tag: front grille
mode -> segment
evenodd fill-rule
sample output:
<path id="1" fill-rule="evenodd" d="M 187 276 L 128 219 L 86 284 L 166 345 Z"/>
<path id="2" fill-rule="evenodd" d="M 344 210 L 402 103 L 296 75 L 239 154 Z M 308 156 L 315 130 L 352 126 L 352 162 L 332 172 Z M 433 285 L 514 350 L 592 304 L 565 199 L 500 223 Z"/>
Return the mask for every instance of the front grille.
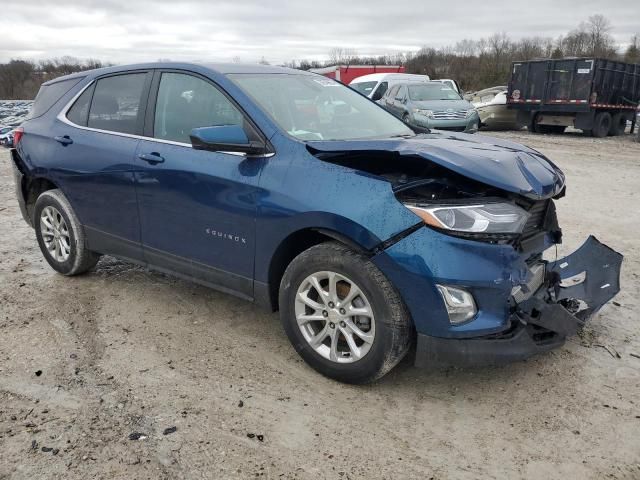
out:
<path id="1" fill-rule="evenodd" d="M 525 225 L 522 234 L 522 238 L 528 238 L 544 230 L 545 222 L 550 200 L 542 200 L 533 203 L 527 210 L 530 216 Z"/>
<path id="2" fill-rule="evenodd" d="M 440 120 L 447 120 L 462 119 L 466 118 L 467 110 L 437 110 L 433 112 L 433 118 Z"/>

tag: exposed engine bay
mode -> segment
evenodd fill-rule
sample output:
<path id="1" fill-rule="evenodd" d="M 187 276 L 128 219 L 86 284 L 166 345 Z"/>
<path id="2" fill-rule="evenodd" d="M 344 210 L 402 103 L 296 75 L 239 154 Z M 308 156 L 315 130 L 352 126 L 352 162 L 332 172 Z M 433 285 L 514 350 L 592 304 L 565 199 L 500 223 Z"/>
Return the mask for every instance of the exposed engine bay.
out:
<path id="1" fill-rule="evenodd" d="M 521 234 L 467 234 L 460 232 L 445 232 L 461 237 L 495 243 L 508 243 L 513 244 L 523 251 L 535 250 L 546 234 L 550 235 L 552 243 L 560 243 L 562 235 L 557 220 L 554 202 L 550 199 L 535 200 L 476 181 L 442 166 L 426 161 L 422 157 L 383 151 L 347 151 L 345 152 L 314 152 L 315 156 L 324 161 L 350 168 L 385 179 L 389 182 L 396 197 L 402 203 L 412 203 L 418 205 L 468 203 L 476 198 L 478 202 L 485 203 L 508 201 L 514 203 L 528 212 L 530 216 Z M 564 188 L 555 198 L 559 198 L 564 195 Z"/>

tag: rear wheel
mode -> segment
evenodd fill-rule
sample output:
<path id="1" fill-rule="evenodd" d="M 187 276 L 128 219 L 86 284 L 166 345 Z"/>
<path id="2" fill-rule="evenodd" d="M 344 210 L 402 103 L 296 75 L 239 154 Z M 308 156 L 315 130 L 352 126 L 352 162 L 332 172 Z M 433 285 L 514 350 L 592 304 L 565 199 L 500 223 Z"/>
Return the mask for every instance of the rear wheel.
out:
<path id="1" fill-rule="evenodd" d="M 312 368 L 326 376 L 343 382 L 359 384 L 373 381 L 381 377 L 395 366 L 405 355 L 409 349 L 412 332 L 410 317 L 396 290 L 378 268 L 366 257 L 336 242 L 329 242 L 312 247 L 295 258 L 286 270 L 281 283 L 279 296 L 281 319 L 285 330 L 294 348 Z"/>
<path id="2" fill-rule="evenodd" d="M 627 118 L 620 112 L 613 115 L 612 120 L 611 127 L 609 133 L 612 136 L 616 136 L 624 134 L 626 128 Z"/>
<path id="3" fill-rule="evenodd" d="M 62 192 L 56 189 L 43 192 L 36 201 L 34 212 L 34 223 L 37 240 L 44 257 L 52 268 L 60 273 L 69 276 L 81 274 L 94 267 L 100 256 L 86 248 L 84 231 L 71 206 Z"/>
<path id="4" fill-rule="evenodd" d="M 595 115 L 593 127 L 591 131 L 592 136 L 598 138 L 602 138 L 608 135 L 611 128 L 612 123 L 612 119 L 611 115 L 607 112 L 600 112 Z"/>

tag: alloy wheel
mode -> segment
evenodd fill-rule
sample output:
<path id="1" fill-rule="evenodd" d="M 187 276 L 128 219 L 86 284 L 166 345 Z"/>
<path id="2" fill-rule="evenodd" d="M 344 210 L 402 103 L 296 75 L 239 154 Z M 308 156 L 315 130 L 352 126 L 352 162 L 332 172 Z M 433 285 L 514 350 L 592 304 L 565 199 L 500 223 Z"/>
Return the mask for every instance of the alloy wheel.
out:
<path id="1" fill-rule="evenodd" d="M 320 271 L 310 275 L 302 282 L 297 291 L 295 303 L 295 313 L 298 326 L 303 336 L 310 346 L 321 356 L 336 363 L 351 363 L 361 359 L 371 350 L 375 336 L 375 324 L 373 310 L 363 291 L 350 279 L 343 275 L 330 271 Z"/>
<path id="2" fill-rule="evenodd" d="M 47 206 L 42 211 L 40 218 L 40 228 L 43 242 L 50 255 L 58 262 L 64 262 L 68 260 L 71 250 L 71 242 L 69 229 L 61 213 L 54 206 Z"/>

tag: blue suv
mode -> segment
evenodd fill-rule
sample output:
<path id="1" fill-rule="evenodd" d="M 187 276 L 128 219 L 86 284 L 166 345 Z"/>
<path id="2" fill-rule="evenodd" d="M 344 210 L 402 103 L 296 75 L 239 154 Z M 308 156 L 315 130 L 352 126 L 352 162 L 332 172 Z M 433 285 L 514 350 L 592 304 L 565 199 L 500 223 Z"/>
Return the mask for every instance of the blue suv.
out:
<path id="1" fill-rule="evenodd" d="M 542 253 L 562 240 L 553 202 L 566 194 L 563 172 L 537 151 L 517 144 L 477 135 L 414 130 L 362 95 L 330 79 L 302 71 L 266 66 L 155 63 L 100 69 L 62 77 L 42 85 L 29 118 L 16 133 L 12 156 L 19 203 L 25 220 L 34 227 L 41 251 L 51 267 L 65 276 L 86 273 L 104 253 L 198 282 L 280 311 L 283 326 L 295 349 L 318 372 L 343 382 L 370 383 L 388 372 L 413 348 L 416 365 L 478 365 L 517 360 L 558 346 L 619 291 L 619 275 L 622 256 L 590 237 L 576 253 L 556 261 L 544 261 Z"/>

